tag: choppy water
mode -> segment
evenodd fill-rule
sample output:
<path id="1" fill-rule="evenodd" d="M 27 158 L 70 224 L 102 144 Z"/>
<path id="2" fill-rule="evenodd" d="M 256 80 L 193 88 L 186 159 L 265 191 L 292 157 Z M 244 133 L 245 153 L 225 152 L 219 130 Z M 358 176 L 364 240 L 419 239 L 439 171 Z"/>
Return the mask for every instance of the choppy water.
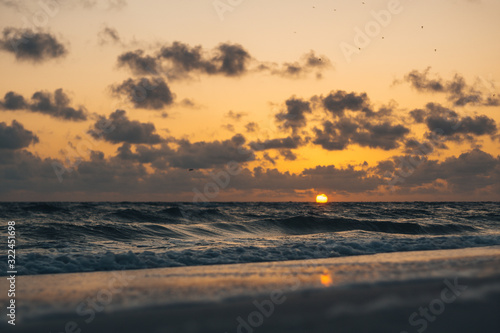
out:
<path id="1" fill-rule="evenodd" d="M 17 243 L 17 269 L 19 274 L 36 274 L 201 265 L 321 258 L 389 252 L 459 248 L 494 245 L 500 245 L 500 203 L 332 203 L 324 205 L 309 203 L 215 203 L 199 205 L 184 203 L 0 203 L 1 238 L 7 243 L 7 221 L 16 220 Z M 7 259 L 4 251 L 0 257 L 0 274 L 5 274 Z"/>

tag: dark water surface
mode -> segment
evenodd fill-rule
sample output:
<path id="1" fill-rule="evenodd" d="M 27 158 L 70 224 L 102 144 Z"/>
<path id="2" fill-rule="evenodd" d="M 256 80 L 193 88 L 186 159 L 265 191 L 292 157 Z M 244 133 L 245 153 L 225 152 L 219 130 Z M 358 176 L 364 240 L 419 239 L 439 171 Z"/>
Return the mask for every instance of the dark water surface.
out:
<path id="1" fill-rule="evenodd" d="M 500 245 L 500 203 L 331 203 L 324 205 L 309 203 L 214 203 L 197 205 L 188 203 L 0 203 L 0 218 L 4 221 L 0 233 L 6 241 L 7 221 L 16 220 L 17 244 L 17 269 L 19 274 L 37 274 L 201 265 L 322 258 L 401 251 L 448 249 L 495 245 Z M 0 271 L 5 275 L 7 258 L 4 252 L 0 259 Z"/>

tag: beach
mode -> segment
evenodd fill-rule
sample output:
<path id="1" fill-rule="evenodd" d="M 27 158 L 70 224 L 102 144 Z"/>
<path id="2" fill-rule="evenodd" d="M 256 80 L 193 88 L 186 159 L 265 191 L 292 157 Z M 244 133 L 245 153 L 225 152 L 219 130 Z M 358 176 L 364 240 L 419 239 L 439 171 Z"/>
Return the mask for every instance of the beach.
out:
<path id="1" fill-rule="evenodd" d="M 18 276 L 17 281 L 17 313 L 15 332 L 299 332 L 498 332 L 500 325 L 500 246 L 475 248 L 389 253 L 335 258 L 223 265 L 179 267 L 121 271 Z M 0 295 L 0 301 L 5 305 L 6 295 Z M 2 331 L 8 325 L 2 320 Z"/>

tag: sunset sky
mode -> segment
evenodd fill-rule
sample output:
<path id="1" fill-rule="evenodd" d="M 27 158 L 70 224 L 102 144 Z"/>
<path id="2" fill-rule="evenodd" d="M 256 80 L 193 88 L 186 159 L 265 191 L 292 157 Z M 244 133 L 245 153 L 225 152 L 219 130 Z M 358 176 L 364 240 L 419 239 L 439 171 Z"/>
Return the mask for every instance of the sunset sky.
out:
<path id="1" fill-rule="evenodd" d="M 90 200 L 97 201 L 312 201 L 318 193 L 326 193 L 331 201 L 500 200 L 500 88 L 499 1 L 493 0 L 371 0 L 359 1 L 169 0 L 84 0 L 0 0 L 0 201 Z"/>

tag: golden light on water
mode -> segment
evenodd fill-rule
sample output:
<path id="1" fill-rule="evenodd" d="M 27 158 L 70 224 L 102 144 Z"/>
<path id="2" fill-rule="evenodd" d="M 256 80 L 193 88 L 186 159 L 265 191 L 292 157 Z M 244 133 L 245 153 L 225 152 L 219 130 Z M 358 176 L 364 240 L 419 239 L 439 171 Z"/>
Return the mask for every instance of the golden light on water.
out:
<path id="1" fill-rule="evenodd" d="M 327 203 L 328 201 L 328 197 L 324 194 L 320 194 L 316 196 L 316 202 L 319 203 Z"/>
<path id="2" fill-rule="evenodd" d="M 330 273 L 328 271 L 324 271 L 322 275 L 320 277 L 321 284 L 326 287 L 331 286 L 333 283 Z"/>

